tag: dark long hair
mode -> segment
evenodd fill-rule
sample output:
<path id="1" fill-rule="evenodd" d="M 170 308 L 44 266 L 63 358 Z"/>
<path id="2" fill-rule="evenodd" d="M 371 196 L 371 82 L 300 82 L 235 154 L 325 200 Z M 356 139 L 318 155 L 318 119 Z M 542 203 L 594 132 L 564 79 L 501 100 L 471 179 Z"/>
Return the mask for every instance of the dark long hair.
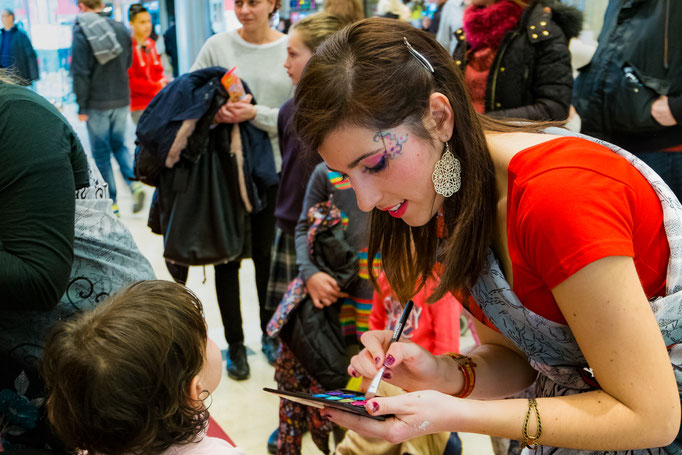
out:
<path id="1" fill-rule="evenodd" d="M 206 351 L 206 327 L 199 299 L 183 286 L 167 281 L 143 281 L 121 290 L 94 309 L 56 327 L 46 343 L 42 368 L 49 395 L 47 401 L 48 416 L 57 434 L 69 449 L 87 450 L 90 454 L 122 455 L 128 453 L 151 455 L 163 452 L 173 445 L 192 442 L 205 427 L 209 413 L 201 402 L 193 401 L 190 396 L 190 382 L 201 371 Z"/>
<path id="2" fill-rule="evenodd" d="M 433 141 L 424 120 L 429 108 L 430 94 L 440 92 L 448 98 L 454 112 L 454 127 L 449 146 L 463 167 L 461 190 L 444 201 L 445 224 L 448 240 L 440 251 L 435 217 L 424 226 L 412 227 L 382 211 L 373 210 L 368 255 L 371 262 L 377 252 L 381 253 L 385 272 L 393 289 L 401 300 L 409 299 L 433 272 L 436 262 L 442 262 L 440 284 L 431 297 L 433 302 L 448 292 L 465 289 L 473 284 L 482 271 L 494 231 L 498 198 L 493 163 L 488 150 L 484 131 L 510 132 L 515 131 L 539 131 L 539 125 L 504 123 L 476 113 L 460 70 L 447 52 L 432 36 L 409 25 L 391 19 L 371 18 L 349 25 L 322 44 L 308 63 L 295 95 L 295 128 L 304 146 L 310 151 L 316 151 L 327 135 L 342 126 L 355 126 L 383 131 L 404 124 L 417 136 L 426 141 Z M 408 50 L 404 38 L 435 68 L 433 75 Z"/>

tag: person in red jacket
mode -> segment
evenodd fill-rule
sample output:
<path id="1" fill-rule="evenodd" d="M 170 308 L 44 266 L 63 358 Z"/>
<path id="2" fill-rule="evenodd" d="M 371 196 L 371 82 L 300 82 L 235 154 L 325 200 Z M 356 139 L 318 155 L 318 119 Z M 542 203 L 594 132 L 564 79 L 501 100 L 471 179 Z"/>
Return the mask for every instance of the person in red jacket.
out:
<path id="1" fill-rule="evenodd" d="M 435 355 L 439 355 L 449 352 L 459 352 L 461 306 L 458 300 L 449 293 L 433 304 L 428 304 L 427 300 L 438 284 L 438 280 L 434 278 L 427 281 L 425 285 L 412 299 L 415 305 L 406 323 L 401 337 L 407 339 L 425 348 Z M 400 319 L 402 308 L 400 301 L 396 298 L 383 272 L 377 279 L 379 288 L 374 292 L 369 324 L 370 330 L 393 330 Z"/>
<path id="2" fill-rule="evenodd" d="M 154 97 L 168 82 L 165 76 L 160 57 L 156 49 L 154 41 L 150 38 L 152 27 L 151 15 L 142 4 L 137 3 L 130 6 L 128 14 L 132 32 L 133 58 L 132 64 L 128 70 L 131 98 L 130 108 L 132 120 L 136 125 L 144 109 Z"/>

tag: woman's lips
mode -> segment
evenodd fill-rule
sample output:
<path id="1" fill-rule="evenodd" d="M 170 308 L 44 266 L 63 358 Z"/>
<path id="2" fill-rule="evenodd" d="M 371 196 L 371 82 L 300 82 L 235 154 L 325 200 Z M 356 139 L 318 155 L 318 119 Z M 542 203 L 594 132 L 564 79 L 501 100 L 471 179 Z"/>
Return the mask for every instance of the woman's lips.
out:
<path id="1" fill-rule="evenodd" d="M 388 208 L 388 213 L 393 217 L 398 218 L 402 217 L 406 211 L 408 202 L 406 200 L 402 202 L 389 209 Z"/>

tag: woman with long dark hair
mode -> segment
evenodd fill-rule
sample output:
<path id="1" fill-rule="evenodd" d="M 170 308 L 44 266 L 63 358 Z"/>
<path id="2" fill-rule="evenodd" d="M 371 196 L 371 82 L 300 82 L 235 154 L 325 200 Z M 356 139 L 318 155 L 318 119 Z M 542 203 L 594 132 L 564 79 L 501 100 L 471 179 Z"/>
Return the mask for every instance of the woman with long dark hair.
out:
<path id="1" fill-rule="evenodd" d="M 316 51 L 297 87 L 295 124 L 304 145 L 318 152 L 329 167 L 347 177 L 356 192 L 359 208 L 373 213 L 368 258 L 380 251 L 387 278 L 404 303 L 437 266 L 441 282 L 431 297 L 433 301 L 448 292 L 460 293 L 465 306 L 476 319 L 481 344 L 465 355 L 434 356 L 411 342 L 390 343 L 390 332 L 369 332 L 363 336 L 364 350 L 352 359 L 348 373 L 370 379 L 385 365 L 384 379 L 413 393 L 367 400 L 366 409 L 371 415 L 394 415 L 381 422 L 327 408 L 324 414 L 334 422 L 364 435 L 400 442 L 423 434 L 442 431 L 473 432 L 520 440 L 540 453 L 681 453 L 673 443 L 680 429 L 681 345 L 680 304 L 682 277 L 678 260 L 682 245 L 677 233 L 682 226 L 682 207 L 658 176 L 626 151 L 546 124 L 507 124 L 476 113 L 457 64 L 430 35 L 394 21 L 374 18 L 344 28 Z M 534 384 L 534 399 L 505 399 Z"/>

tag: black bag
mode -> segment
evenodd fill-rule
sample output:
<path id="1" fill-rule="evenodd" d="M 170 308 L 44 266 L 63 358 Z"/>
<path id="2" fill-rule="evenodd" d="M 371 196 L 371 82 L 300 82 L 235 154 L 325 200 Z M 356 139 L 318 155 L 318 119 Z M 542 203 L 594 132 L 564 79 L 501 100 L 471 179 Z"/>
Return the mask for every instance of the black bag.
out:
<path id="1" fill-rule="evenodd" d="M 281 339 L 290 349 L 309 375 L 316 379 L 327 391 L 345 387 L 348 378 L 347 369 L 350 360 L 347 353 L 339 318 L 341 301 L 320 310 L 313 305 L 311 298 L 307 296 L 293 311 L 280 333 Z M 357 253 L 344 239 L 342 223 L 338 223 L 335 227 L 315 235 L 312 260 L 320 270 L 335 278 L 342 289 L 348 286 L 357 276 L 359 268 L 359 259 Z"/>
<path id="2" fill-rule="evenodd" d="M 311 299 L 308 295 L 296 308 L 288 321 L 280 332 L 280 338 L 289 347 L 308 374 L 314 378 L 327 390 L 331 390 L 345 387 L 347 380 L 347 367 L 349 362 L 341 330 L 339 318 L 340 302 L 323 309 L 316 308 L 313 304 Z"/>
<path id="3" fill-rule="evenodd" d="M 182 153 L 180 162 L 171 169 L 163 169 L 160 176 L 159 191 L 173 191 L 170 195 L 159 194 L 160 202 L 168 201 L 169 207 L 164 207 L 165 219 L 160 223 L 166 227 L 163 233 L 165 245 L 164 256 L 169 262 L 188 266 L 220 264 L 240 258 L 243 252 L 247 215 L 240 197 L 237 158 L 229 151 L 231 124 L 220 124 L 211 129 L 211 124 L 215 111 L 225 100 L 216 95 L 213 108 L 200 119 L 194 134 L 189 139 L 187 149 Z"/>

